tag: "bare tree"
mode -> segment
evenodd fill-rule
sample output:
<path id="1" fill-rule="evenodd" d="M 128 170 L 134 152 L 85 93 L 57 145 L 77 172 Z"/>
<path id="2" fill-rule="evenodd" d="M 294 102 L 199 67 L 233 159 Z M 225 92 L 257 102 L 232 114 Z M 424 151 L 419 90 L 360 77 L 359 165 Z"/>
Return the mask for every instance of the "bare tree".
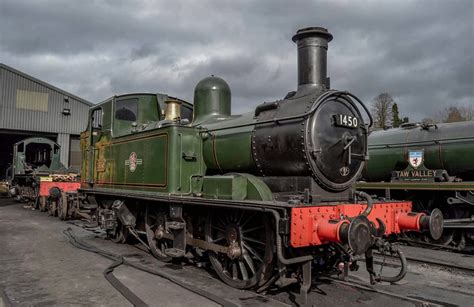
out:
<path id="1" fill-rule="evenodd" d="M 440 122 L 448 123 L 452 122 L 469 121 L 474 120 L 474 107 L 472 106 L 449 106 L 439 111 L 437 117 Z"/>
<path id="2" fill-rule="evenodd" d="M 372 115 L 374 119 L 374 123 L 376 128 L 383 128 L 388 126 L 391 124 L 392 116 L 392 108 L 395 102 L 394 101 L 390 94 L 386 93 L 382 93 L 373 99 L 371 109 Z"/>
<path id="3" fill-rule="evenodd" d="M 470 121 L 474 120 L 474 106 L 470 105 L 471 106 L 464 106 L 460 107 L 460 110 L 463 117 L 465 121 Z"/>

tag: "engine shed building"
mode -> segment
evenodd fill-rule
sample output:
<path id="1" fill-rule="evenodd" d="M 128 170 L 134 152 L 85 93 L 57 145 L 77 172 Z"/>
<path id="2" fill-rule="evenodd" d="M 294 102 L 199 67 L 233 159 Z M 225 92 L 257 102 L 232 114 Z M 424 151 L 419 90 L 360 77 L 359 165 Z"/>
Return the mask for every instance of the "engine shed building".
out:
<path id="1" fill-rule="evenodd" d="M 5 177 L 6 170 L 13 160 L 13 144 L 28 137 L 46 137 L 58 143 L 61 147 L 60 161 L 66 166 L 79 168 L 81 164 L 80 143 L 79 134 L 86 129 L 89 107 L 93 104 L 83 99 L 4 64 L 0 63 L 0 179 Z"/>

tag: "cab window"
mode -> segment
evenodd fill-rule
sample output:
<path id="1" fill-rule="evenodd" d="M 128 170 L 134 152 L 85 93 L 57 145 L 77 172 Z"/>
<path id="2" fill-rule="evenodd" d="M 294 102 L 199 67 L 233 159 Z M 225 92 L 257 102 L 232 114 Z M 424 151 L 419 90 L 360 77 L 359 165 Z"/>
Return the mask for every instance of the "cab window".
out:
<path id="1" fill-rule="evenodd" d="M 113 133 L 114 137 L 117 137 L 130 134 L 132 129 L 132 123 L 137 122 L 138 118 L 138 98 L 126 98 L 124 99 L 116 100 L 114 107 L 114 114 Z"/>
<path id="2" fill-rule="evenodd" d="M 190 108 L 186 106 L 182 105 L 181 110 L 181 119 L 187 119 L 190 123 L 192 120 L 193 114 L 193 110 Z"/>
<path id="3" fill-rule="evenodd" d="M 103 116 L 102 108 L 98 108 L 98 109 L 93 110 L 91 120 L 92 128 L 97 129 L 98 129 L 102 128 Z"/>
<path id="4" fill-rule="evenodd" d="M 139 99 L 136 98 L 132 99 L 128 99 L 120 100 L 116 101 L 115 110 L 115 117 L 117 120 L 121 120 L 133 122 L 137 120 L 138 106 L 138 100 Z"/>

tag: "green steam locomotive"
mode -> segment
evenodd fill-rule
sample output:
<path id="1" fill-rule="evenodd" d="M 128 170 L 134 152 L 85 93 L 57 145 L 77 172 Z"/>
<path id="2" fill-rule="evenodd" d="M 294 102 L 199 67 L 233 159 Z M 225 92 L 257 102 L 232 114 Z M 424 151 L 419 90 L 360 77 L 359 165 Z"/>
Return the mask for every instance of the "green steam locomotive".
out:
<path id="1" fill-rule="evenodd" d="M 399 250 L 384 239 L 389 235 L 406 231 L 430 231 L 432 236 L 438 236 L 442 225 L 441 216 L 435 212 L 430 216 L 423 213 L 412 214 L 410 202 L 374 202 L 367 193 L 353 191 L 352 187 L 362 172 L 367 158 L 367 136 L 372 120 L 366 123 L 360 111 L 368 111 L 358 98 L 345 91 L 330 90 L 326 70 L 327 47 L 332 36 L 325 28 L 302 28 L 292 37 L 298 48 L 298 88 L 281 100 L 260 104 L 249 114 L 231 115 L 231 90 L 223 79 L 210 75 L 195 86 L 193 105 L 165 94 L 130 94 L 111 97 L 90 110 L 88 129 L 80 135 L 83 160 L 80 190 L 66 193 L 57 206 L 62 217 L 81 216 L 89 219 L 104 229 L 115 242 L 124 242 L 131 236 L 142 240 L 159 260 L 169 261 L 175 258 L 208 259 L 219 277 L 232 287 L 262 290 L 274 285 L 283 286 L 300 281 L 303 302 L 311 283 L 311 268 L 314 261 L 322 269 L 343 268 L 345 274 L 359 260 L 365 260 L 373 281 L 399 281 L 405 274 L 406 262 Z M 374 273 L 372 252 L 374 248 L 398 254 L 403 267 L 397 276 L 385 276 Z"/>

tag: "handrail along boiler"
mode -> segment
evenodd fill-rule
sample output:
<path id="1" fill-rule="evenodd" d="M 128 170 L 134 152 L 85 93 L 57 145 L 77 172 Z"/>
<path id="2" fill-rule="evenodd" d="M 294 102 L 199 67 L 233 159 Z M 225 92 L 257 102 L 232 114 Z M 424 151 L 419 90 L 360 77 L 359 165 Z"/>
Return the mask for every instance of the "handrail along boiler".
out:
<path id="1" fill-rule="evenodd" d="M 251 113 L 231 116 L 231 90 L 223 79 L 213 76 L 201 80 L 194 90 L 194 105 L 163 94 L 132 94 L 112 97 L 91 109 L 88 129 L 80 136 L 83 154 L 82 187 L 77 193 L 68 193 L 62 210 L 94 220 L 107 231 L 114 241 L 124 242 L 128 236 L 146 235 L 146 243 L 157 258 L 165 262 L 182 256 L 197 262 L 207 255 L 218 276 L 226 283 L 237 288 L 251 288 L 262 290 L 273 285 L 284 286 L 293 282 L 302 281 L 301 292 L 303 302 L 311 282 L 311 267 L 314 262 L 324 270 L 343 263 L 354 268 L 356 260 L 367 258 L 367 267 L 374 281 L 385 279 L 373 273 L 371 249 L 392 246 L 383 239 L 385 235 L 411 230 L 422 231 L 433 225 L 432 218 L 421 213 L 411 214 L 411 202 L 374 202 L 366 193 L 352 192 L 352 186 L 361 173 L 367 158 L 367 133 L 370 123 L 366 124 L 360 108 L 367 111 L 359 99 L 345 91 L 330 90 L 326 70 L 327 47 L 333 37 L 324 27 L 302 28 L 292 37 L 298 48 L 298 88 L 281 100 L 261 104 Z M 403 278 L 403 271 L 392 280 Z"/>

